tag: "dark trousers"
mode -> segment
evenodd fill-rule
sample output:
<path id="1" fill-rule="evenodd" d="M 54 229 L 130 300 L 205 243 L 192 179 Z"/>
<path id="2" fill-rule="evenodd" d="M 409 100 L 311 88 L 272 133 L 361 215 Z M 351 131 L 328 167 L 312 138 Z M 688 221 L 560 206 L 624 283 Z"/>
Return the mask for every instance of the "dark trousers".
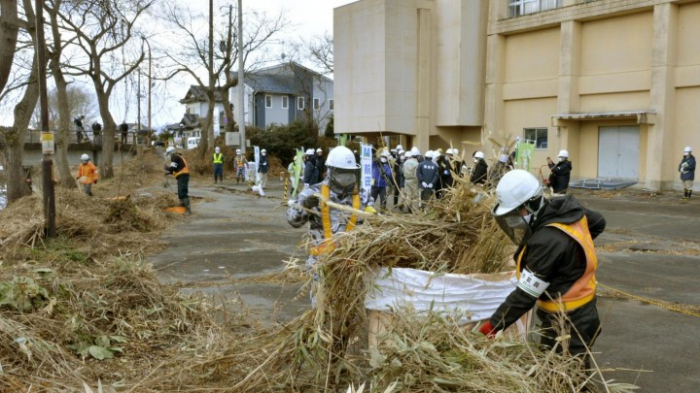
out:
<path id="1" fill-rule="evenodd" d="M 215 182 L 216 182 L 218 178 L 221 181 L 223 181 L 223 164 L 214 164 L 214 176 Z"/>
<path id="2" fill-rule="evenodd" d="M 557 343 L 557 337 L 561 334 L 569 334 L 571 337 L 568 344 L 568 350 L 571 356 L 577 356 L 582 358 L 585 368 L 590 370 L 590 356 L 588 352 L 594 343 L 601 331 L 601 325 L 596 305 L 596 299 L 583 306 L 566 314 L 566 318 L 562 333 L 558 323 L 560 318 L 558 314 L 546 312 L 538 308 L 537 315 L 541 322 L 542 335 L 540 345 L 545 348 L 554 348 Z M 558 353 L 561 353 L 563 349 L 560 342 L 556 348 Z"/>
<path id="3" fill-rule="evenodd" d="M 421 190 L 421 201 L 427 201 L 432 197 L 434 192 L 433 189 L 429 189 L 427 188 Z"/>
<path id="4" fill-rule="evenodd" d="M 182 174 L 177 177 L 177 181 L 178 197 L 181 200 L 188 198 L 188 186 L 190 175 L 188 174 Z"/>
<path id="5" fill-rule="evenodd" d="M 381 209 L 386 209 L 387 199 L 386 186 L 382 187 L 374 186 L 372 186 L 371 191 L 371 196 L 374 200 L 376 204 L 377 198 L 379 195 Z"/>
<path id="6" fill-rule="evenodd" d="M 400 192 L 401 191 L 399 186 L 395 184 L 394 188 L 393 197 L 394 197 L 393 202 L 394 206 L 397 206 L 398 204 Z"/>

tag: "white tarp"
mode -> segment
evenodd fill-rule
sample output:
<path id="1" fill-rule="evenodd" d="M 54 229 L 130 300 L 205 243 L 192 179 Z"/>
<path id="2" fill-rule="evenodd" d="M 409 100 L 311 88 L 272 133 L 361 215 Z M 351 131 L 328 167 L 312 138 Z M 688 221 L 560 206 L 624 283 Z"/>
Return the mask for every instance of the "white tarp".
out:
<path id="1" fill-rule="evenodd" d="M 461 324 L 488 319 L 517 286 L 517 281 L 513 271 L 493 274 L 476 274 L 472 275 L 442 274 L 406 268 L 381 268 L 376 275 L 365 300 L 366 309 L 380 311 L 390 311 L 401 308 L 410 307 L 419 312 L 431 310 L 452 314 Z"/>

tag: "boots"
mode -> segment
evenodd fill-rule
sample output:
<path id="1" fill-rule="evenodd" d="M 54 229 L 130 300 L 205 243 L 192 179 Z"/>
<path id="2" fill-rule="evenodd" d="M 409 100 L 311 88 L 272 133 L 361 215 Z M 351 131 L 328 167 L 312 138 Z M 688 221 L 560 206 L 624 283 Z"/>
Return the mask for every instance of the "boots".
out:
<path id="1" fill-rule="evenodd" d="M 190 200 L 188 196 L 187 198 L 183 198 L 183 204 L 186 209 L 186 214 L 190 215 L 191 214 L 192 214 L 190 207 Z"/>
<path id="2" fill-rule="evenodd" d="M 689 199 L 689 191 L 688 189 L 684 189 L 684 195 L 683 199 Z"/>
<path id="3" fill-rule="evenodd" d="M 692 191 L 692 189 L 688 189 L 688 194 L 687 199 L 690 199 L 692 196 L 693 189 Z"/>

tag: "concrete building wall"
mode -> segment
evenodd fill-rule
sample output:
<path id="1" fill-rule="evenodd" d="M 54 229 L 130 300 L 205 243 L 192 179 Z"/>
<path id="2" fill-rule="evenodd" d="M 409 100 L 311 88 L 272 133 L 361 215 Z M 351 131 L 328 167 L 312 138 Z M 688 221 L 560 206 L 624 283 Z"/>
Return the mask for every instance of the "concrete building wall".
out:
<path id="1" fill-rule="evenodd" d="M 507 135 L 524 137 L 522 129 L 544 124 L 548 125 L 548 148 L 535 152 L 535 165 L 544 164 L 546 156 L 554 157 L 561 148 L 568 149 L 574 165 L 573 178 L 599 178 L 600 127 L 632 126 L 639 131 L 638 166 L 639 185 L 651 188 L 671 188 L 680 186 L 676 169 L 685 145 L 700 145 L 700 113 L 700 47 L 696 38 L 700 35 L 700 1 L 648 0 L 601 0 L 590 2 L 564 0 L 562 8 L 508 19 L 506 0 L 490 0 L 489 21 L 487 40 L 486 92 L 484 125 L 486 131 L 501 130 Z"/>
<path id="2" fill-rule="evenodd" d="M 268 108 L 263 100 L 263 104 L 265 107 L 265 127 L 274 124 L 285 125 L 289 124 L 289 106 L 296 104 L 293 99 L 289 99 L 287 108 L 282 107 L 282 100 L 283 95 L 268 93 L 261 93 L 262 97 L 271 96 L 271 107 Z"/>

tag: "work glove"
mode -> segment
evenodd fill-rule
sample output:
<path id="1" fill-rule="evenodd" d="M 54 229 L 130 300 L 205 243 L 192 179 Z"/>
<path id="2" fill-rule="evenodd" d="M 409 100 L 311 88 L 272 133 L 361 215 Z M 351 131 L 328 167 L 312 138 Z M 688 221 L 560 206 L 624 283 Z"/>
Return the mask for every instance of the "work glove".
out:
<path id="1" fill-rule="evenodd" d="M 364 212 L 372 214 L 377 214 L 377 213 L 376 209 L 372 206 L 367 206 L 364 210 Z"/>
<path id="2" fill-rule="evenodd" d="M 428 184 L 426 182 L 422 182 L 422 187 L 425 188 L 423 189 L 428 188 Z"/>
<path id="3" fill-rule="evenodd" d="M 427 187 L 431 189 L 433 188 L 433 184 L 428 184 Z"/>
<path id="4" fill-rule="evenodd" d="M 305 208 L 310 209 L 318 206 L 319 202 L 319 198 L 315 196 L 310 196 L 303 201 L 303 205 Z"/>
<path id="5" fill-rule="evenodd" d="M 491 339 L 495 338 L 497 332 L 488 320 L 479 330 L 480 332 L 486 336 Z"/>
<path id="6" fill-rule="evenodd" d="M 296 200 L 289 199 L 287 203 L 288 207 L 292 207 L 297 204 Z"/>

